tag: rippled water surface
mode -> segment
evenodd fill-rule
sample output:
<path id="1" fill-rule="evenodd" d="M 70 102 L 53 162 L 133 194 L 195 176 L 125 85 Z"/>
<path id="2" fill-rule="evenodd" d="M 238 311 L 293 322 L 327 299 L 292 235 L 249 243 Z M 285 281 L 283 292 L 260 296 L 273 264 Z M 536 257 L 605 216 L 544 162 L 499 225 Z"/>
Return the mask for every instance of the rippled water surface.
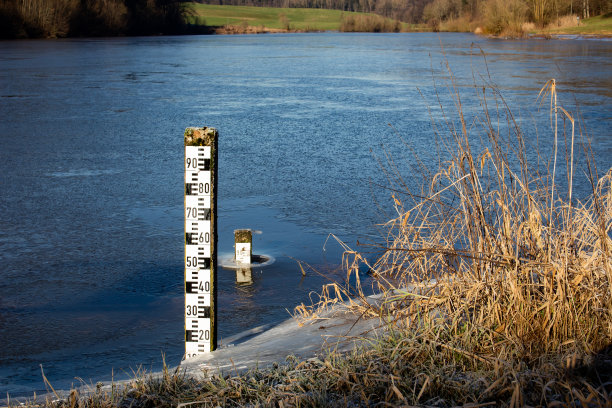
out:
<path id="1" fill-rule="evenodd" d="M 436 159 L 429 107 L 435 120 L 444 119 L 436 107 L 436 88 L 443 103 L 448 103 L 444 57 L 453 70 L 466 112 L 479 107 L 472 84 L 488 81 L 498 86 L 532 142 L 539 136 L 545 154 L 550 154 L 550 132 L 545 105 L 538 113 L 535 97 L 547 79 L 557 78 L 562 104 L 575 112 L 578 106 L 600 170 L 612 166 L 612 42 L 587 40 L 557 41 L 499 41 L 463 34 L 323 34 L 171 37 L 0 42 L 0 352 L 0 395 L 20 395 L 43 389 L 40 365 L 55 388 L 66 388 L 79 377 L 92 382 L 125 376 L 138 366 L 159 368 L 163 351 L 170 365 L 178 364 L 183 354 L 183 130 L 189 126 L 212 125 L 220 130 L 219 251 L 232 252 L 232 230 L 251 227 L 264 233 L 255 236 L 255 251 L 276 257 L 274 265 L 255 272 L 253 286 L 236 286 L 232 272 L 219 270 L 219 331 L 222 338 L 261 324 L 278 321 L 325 281 L 313 272 L 303 278 L 294 259 L 300 259 L 327 271 L 340 261 L 340 246 L 325 240 L 331 232 L 351 245 L 376 231 L 373 225 L 385 220 L 391 193 L 375 186 L 387 184 L 374 157 L 390 151 L 403 169 L 414 161 L 411 148 L 429 163 Z M 585 193 L 587 185 L 578 183 L 577 189 Z"/>

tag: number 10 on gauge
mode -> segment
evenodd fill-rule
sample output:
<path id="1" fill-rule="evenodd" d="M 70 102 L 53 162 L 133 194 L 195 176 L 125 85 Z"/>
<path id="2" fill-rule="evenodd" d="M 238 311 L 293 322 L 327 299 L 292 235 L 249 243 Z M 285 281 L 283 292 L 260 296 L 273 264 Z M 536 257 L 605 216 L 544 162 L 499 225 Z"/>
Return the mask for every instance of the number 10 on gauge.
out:
<path id="1" fill-rule="evenodd" d="M 211 239 L 213 235 L 211 219 L 211 201 L 212 194 L 211 171 L 211 146 L 185 146 L 185 342 L 186 358 L 192 357 L 212 351 L 214 344 L 213 317 L 211 313 L 213 296 L 211 289 L 214 266 L 211 261 Z"/>

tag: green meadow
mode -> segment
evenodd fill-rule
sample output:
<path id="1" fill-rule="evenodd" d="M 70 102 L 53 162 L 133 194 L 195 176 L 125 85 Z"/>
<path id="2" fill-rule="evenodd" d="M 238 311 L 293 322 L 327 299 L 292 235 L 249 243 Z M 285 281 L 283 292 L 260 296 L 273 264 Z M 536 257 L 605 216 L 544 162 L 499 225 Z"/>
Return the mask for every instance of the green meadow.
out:
<path id="1" fill-rule="evenodd" d="M 194 3 L 189 3 L 186 7 L 186 20 L 189 24 L 214 26 L 239 25 L 247 25 L 255 27 L 264 27 L 269 29 L 305 31 L 319 31 L 338 30 L 344 17 L 352 15 L 357 16 L 366 16 L 366 13 L 343 12 L 339 10 L 293 8 L 283 8 L 213 5 Z"/>

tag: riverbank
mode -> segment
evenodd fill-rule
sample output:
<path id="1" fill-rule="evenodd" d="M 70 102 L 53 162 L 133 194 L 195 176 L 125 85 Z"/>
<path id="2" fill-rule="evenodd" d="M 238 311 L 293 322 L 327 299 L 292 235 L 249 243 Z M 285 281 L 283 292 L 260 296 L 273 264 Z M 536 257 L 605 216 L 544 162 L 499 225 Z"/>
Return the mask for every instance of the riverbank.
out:
<path id="1" fill-rule="evenodd" d="M 430 281 L 423 284 L 320 309 L 316 313 L 290 319 L 276 326 L 268 325 L 252 329 L 226 339 L 218 350 L 183 362 L 179 367 L 166 367 L 158 372 L 137 371 L 132 379 L 108 384 L 99 383 L 70 390 L 55 390 L 48 384 L 48 393 L 36 397 L 0 401 L 8 407 L 90 408 L 131 407 L 166 407 L 263 406 L 267 407 L 366 406 L 383 403 L 387 406 L 449 407 L 454 406 L 518 406 L 556 403 L 573 405 L 588 402 L 589 406 L 608 406 L 612 401 L 612 388 L 605 381 L 612 373 L 612 360 L 609 348 L 589 355 L 572 355 L 565 360 L 547 357 L 547 364 L 535 369 L 524 363 L 520 369 L 510 361 L 459 348 L 433 328 L 425 326 L 427 318 L 412 317 L 412 324 L 397 318 L 392 311 L 403 304 L 407 296 L 416 300 L 444 290 L 446 284 Z M 442 314 L 443 307 L 435 307 L 430 314 L 438 324 L 448 324 L 448 316 Z M 365 310 L 385 311 L 383 316 L 374 316 Z M 432 338 L 432 328 L 438 335 Z"/>
<path id="2" fill-rule="evenodd" d="M 135 390 L 159 382 L 171 382 L 188 378 L 204 383 L 220 378 L 240 376 L 252 371 L 274 369 L 288 360 L 320 361 L 332 354 L 340 355 L 361 347 L 368 342 L 375 341 L 385 330 L 383 322 L 375 318 L 362 318 L 351 307 L 350 303 L 334 305 L 319 316 L 311 316 L 306 319 L 290 318 L 277 325 L 263 325 L 221 340 L 218 349 L 211 353 L 183 361 L 179 367 L 168 368 L 164 364 L 164 370 L 157 372 L 137 372 L 131 380 L 86 385 L 70 390 L 55 390 L 51 383 L 47 383 L 47 393 L 29 398 L 25 397 L 10 399 L 0 399 L 0 406 L 18 404 L 29 406 L 42 405 L 49 406 L 60 405 L 78 396 L 83 400 L 97 401 L 95 405 L 105 400 L 120 398 L 128 400 L 136 395 Z M 371 296 L 366 300 L 374 304 L 382 301 L 380 296 Z M 168 376 L 173 371 L 175 376 Z"/>

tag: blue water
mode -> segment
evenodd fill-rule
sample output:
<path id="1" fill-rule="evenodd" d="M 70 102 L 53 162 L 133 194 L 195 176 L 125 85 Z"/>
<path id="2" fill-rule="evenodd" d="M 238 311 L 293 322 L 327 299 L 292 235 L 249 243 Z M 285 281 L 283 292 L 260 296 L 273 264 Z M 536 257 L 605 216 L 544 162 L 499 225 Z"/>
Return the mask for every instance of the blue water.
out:
<path id="1" fill-rule="evenodd" d="M 261 324 L 279 321 L 327 280 L 312 270 L 303 278 L 295 259 L 305 261 L 333 279 L 343 279 L 334 267 L 341 262 L 341 249 L 328 234 L 334 234 L 351 245 L 379 236 L 377 225 L 392 215 L 387 180 L 376 159 L 389 152 L 410 182 L 418 185 L 412 150 L 430 167 L 438 160 L 431 119 L 444 120 L 437 99 L 450 108 L 446 60 L 453 71 L 467 113 L 480 109 L 473 85 L 486 81 L 497 84 L 532 143 L 538 139 L 545 155 L 550 154 L 551 136 L 546 105 L 538 111 L 535 100 L 542 85 L 550 78 L 557 78 L 561 105 L 584 118 L 583 138 L 591 142 L 600 171 L 612 167 L 612 42 L 591 40 L 501 41 L 464 34 L 321 34 L 169 37 L 0 42 L 0 395 L 27 395 L 44 389 L 40 365 L 55 389 L 77 384 L 124 378 L 139 366 L 158 369 L 164 352 L 167 363 L 177 365 L 183 355 L 183 130 L 190 126 L 213 126 L 219 129 L 219 252 L 231 254 L 233 229 L 252 228 L 264 232 L 255 236 L 255 252 L 275 256 L 274 265 L 255 272 L 252 286 L 235 285 L 233 272 L 219 270 L 219 333 L 222 338 Z M 583 177 L 578 175 L 577 196 L 589 191 Z"/>

